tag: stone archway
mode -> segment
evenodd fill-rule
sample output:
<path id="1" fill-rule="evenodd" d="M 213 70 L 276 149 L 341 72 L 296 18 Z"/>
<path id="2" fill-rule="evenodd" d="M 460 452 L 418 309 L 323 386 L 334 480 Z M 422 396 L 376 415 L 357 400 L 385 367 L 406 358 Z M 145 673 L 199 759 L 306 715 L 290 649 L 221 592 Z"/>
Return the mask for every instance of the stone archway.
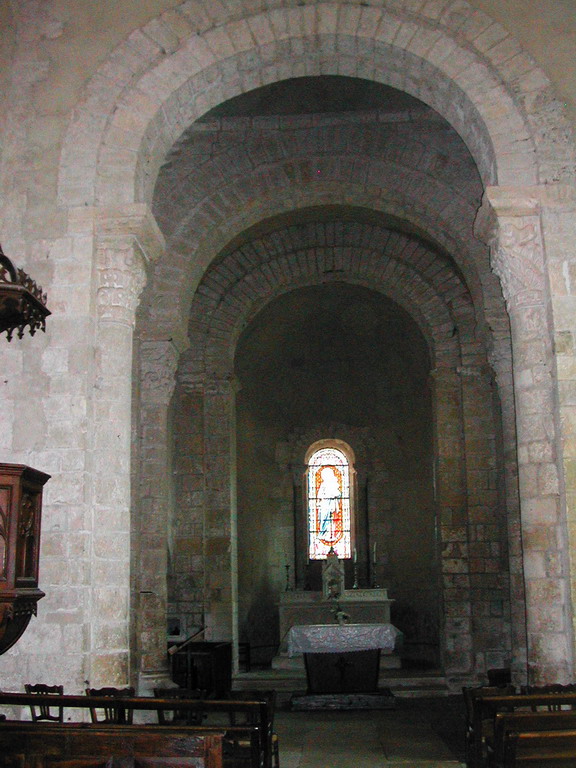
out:
<path id="1" fill-rule="evenodd" d="M 221 255 L 206 273 L 193 300 L 190 323 L 190 347 L 181 360 L 178 377 L 181 386 L 198 401 L 194 411 L 208 420 L 194 420 L 189 430 L 195 434 L 204 428 L 203 465 L 220 468 L 216 487 L 214 474 L 209 484 L 214 497 L 226 498 L 235 479 L 224 469 L 232 460 L 228 442 L 210 436 L 225 434 L 236 398 L 230 383 L 234 375 L 234 351 L 240 331 L 272 298 L 302 285 L 327 284 L 342 280 L 376 289 L 405 307 L 417 320 L 429 344 L 434 373 L 438 518 L 442 520 L 440 531 L 446 617 L 442 646 L 446 671 L 455 677 L 469 675 L 480 659 L 510 661 L 508 592 L 504 579 L 507 572 L 503 499 L 488 479 L 483 483 L 474 467 L 496 465 L 493 441 L 495 425 L 481 429 L 478 422 L 478 407 L 492 411 L 486 352 L 476 334 L 469 293 L 452 265 L 438 256 L 428 259 L 426 246 L 406 235 L 367 223 L 339 221 L 330 222 L 316 221 L 270 232 Z M 231 562 L 220 557 L 207 564 L 201 578 L 217 586 L 221 594 L 236 578 Z M 236 528 L 229 509 L 220 506 L 218 525 L 214 526 L 214 512 L 210 516 L 212 534 L 205 533 L 210 551 L 222 551 L 222 533 Z M 491 615 L 485 595 L 499 591 L 488 573 L 498 565 L 503 609 L 499 617 L 492 615 L 483 628 L 481 616 Z M 236 609 L 232 604 L 210 618 L 210 627 L 216 638 L 235 632 L 229 621 Z M 199 506 L 191 520 L 192 526 L 202 525 L 203 510 Z M 471 608 L 476 617 L 475 626 L 460 617 L 469 615 Z M 189 473 L 201 458 L 191 456 Z M 235 592 L 231 586 L 227 591 L 231 599 Z M 470 558 L 468 548 L 476 554 Z"/>
<path id="2" fill-rule="evenodd" d="M 560 137 L 564 123 L 545 80 L 518 48 L 525 66 L 518 68 L 515 55 L 501 63 L 494 41 L 501 39 L 515 46 L 505 31 L 482 14 L 451 3 L 438 13 L 432 9 L 417 14 L 398 9 L 326 3 L 298 8 L 281 8 L 247 17 L 204 18 L 201 30 L 193 30 L 187 10 L 182 5 L 180 31 L 188 22 L 189 34 L 177 33 L 168 16 L 134 34 L 114 56 L 132 59 L 131 71 L 119 74 L 113 59 L 102 68 L 70 128 L 62 155 L 60 185 L 60 205 L 71 209 L 68 236 L 94 235 L 85 206 L 111 207 L 123 221 L 100 235 L 116 243 L 135 204 L 149 204 L 158 169 L 172 144 L 189 124 L 213 105 L 252 86 L 299 74 L 298 61 L 304 59 L 310 71 L 320 74 L 345 71 L 378 80 L 386 72 L 387 82 L 423 99 L 446 117 L 464 138 L 478 165 L 484 184 L 516 185 L 513 189 L 495 188 L 487 198 L 503 222 L 504 242 L 497 247 L 499 271 L 506 279 L 526 251 L 525 224 L 529 225 L 528 253 L 546 258 L 537 292 L 530 295 L 531 314 L 539 315 L 548 330 L 572 332 L 572 322 L 562 311 L 562 302 L 553 301 L 551 318 L 542 311 L 548 294 L 547 269 L 554 266 L 561 275 L 563 265 L 573 258 L 571 246 L 565 254 L 574 202 L 569 192 L 555 185 L 572 180 L 570 166 L 572 143 Z M 560 424 L 558 419 L 542 424 L 538 450 L 526 433 L 519 475 L 527 513 L 523 519 L 530 560 L 539 565 L 531 572 L 529 635 L 538 677 L 570 673 L 572 656 L 567 607 L 554 616 L 546 629 L 536 617 L 542 605 L 568 590 L 566 576 L 543 565 L 552 550 L 542 549 L 529 534 L 534 530 L 535 509 L 546 509 L 549 541 L 560 542 L 561 559 L 566 564 L 565 497 Z M 533 425 L 533 396 L 550 406 L 557 393 L 555 364 L 551 348 L 545 350 L 545 374 L 535 356 L 515 371 L 518 381 L 531 381 L 515 393 Z M 532 338 L 515 292 L 506 296 L 517 310 L 514 340 L 520 350 L 529 348 Z M 124 507 L 131 480 L 125 466 L 120 465 L 118 484 L 123 489 Z M 564 420 L 574 417 L 570 398 L 559 396 Z M 546 132 L 541 129 L 545 109 L 556 113 Z M 205 268 L 190 257 L 192 282 Z M 314 51 L 304 48 L 310 30 L 316 31 Z M 129 437 L 130 419 L 121 427 L 125 438 Z M 552 635 L 554 642 L 545 649 L 544 634 Z M 243 84 L 234 79 L 240 70 L 246 72 Z M 97 344 L 106 349 L 109 342 L 102 334 Z M 251 56 L 255 66 L 240 69 Z M 177 320 L 187 312 L 181 305 Z M 103 385 L 110 384 L 103 369 Z M 84 215 L 73 215 L 81 207 Z"/>

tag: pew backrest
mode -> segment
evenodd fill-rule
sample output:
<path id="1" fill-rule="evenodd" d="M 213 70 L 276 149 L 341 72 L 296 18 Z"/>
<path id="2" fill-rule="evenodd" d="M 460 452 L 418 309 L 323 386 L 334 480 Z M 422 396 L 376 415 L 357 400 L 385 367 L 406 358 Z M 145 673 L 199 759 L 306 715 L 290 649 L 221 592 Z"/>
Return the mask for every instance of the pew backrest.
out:
<path id="1" fill-rule="evenodd" d="M 511 731 L 506 734 L 504 746 L 504 756 L 500 768 L 519 768 L 523 766 L 534 766 L 534 768 L 572 768 L 576 763 L 576 730 L 561 730 L 543 731 L 539 730 L 531 732 L 521 732 Z"/>
<path id="2" fill-rule="evenodd" d="M 510 748 L 511 734 L 527 732 L 550 731 L 576 731 L 576 711 L 556 711 L 534 712 L 518 711 L 510 713 L 497 713 L 494 722 L 494 734 L 490 744 L 491 757 L 490 762 L 495 766 L 505 766 L 508 760 L 507 752 Z"/>
<path id="3" fill-rule="evenodd" d="M 243 729 L 244 740 L 249 739 L 252 752 L 256 743 L 260 756 L 258 764 L 265 768 L 269 768 L 272 760 L 272 740 L 270 702 L 265 700 L 218 700 L 178 699 L 178 709 L 182 711 L 190 711 L 198 713 L 220 715 L 221 719 L 213 729 L 232 734 Z M 116 707 L 120 711 L 129 711 L 156 712 L 174 709 L 175 703 L 173 698 L 146 697 L 69 695 L 56 696 L 52 695 L 0 692 L 0 708 L 8 706 L 30 706 L 31 702 L 38 704 L 43 703 L 43 699 L 52 704 L 58 704 L 67 709 L 89 710 Z M 242 718 L 242 726 L 234 727 L 240 720 L 231 716 L 232 711 Z M 160 728 L 168 728 L 172 726 L 159 725 Z M 126 724 L 119 727 L 130 727 Z M 145 725 L 146 730 L 151 726 Z"/>
<path id="4" fill-rule="evenodd" d="M 549 693 L 541 694 L 492 694 L 485 696 L 479 695 L 472 701 L 473 711 L 472 728 L 470 752 L 471 757 L 470 762 L 474 767 L 482 766 L 483 762 L 484 740 L 487 734 L 486 723 L 491 723 L 490 729 L 493 733 L 494 721 L 498 712 L 515 712 L 519 710 L 531 712 L 540 707 L 549 710 L 558 707 L 576 706 L 576 692 L 565 692 L 553 694 Z"/>
<path id="5" fill-rule="evenodd" d="M 191 728 L 105 724 L 90 724 L 14 722 L 0 722 L 0 752 L 4 765 L 25 768 L 76 768 L 89 765 L 96 766 L 122 765 L 128 768 L 132 765 L 145 765 L 150 768 L 168 764 L 176 765 L 180 768 L 223 768 L 222 736 L 222 732 L 197 733 Z"/>

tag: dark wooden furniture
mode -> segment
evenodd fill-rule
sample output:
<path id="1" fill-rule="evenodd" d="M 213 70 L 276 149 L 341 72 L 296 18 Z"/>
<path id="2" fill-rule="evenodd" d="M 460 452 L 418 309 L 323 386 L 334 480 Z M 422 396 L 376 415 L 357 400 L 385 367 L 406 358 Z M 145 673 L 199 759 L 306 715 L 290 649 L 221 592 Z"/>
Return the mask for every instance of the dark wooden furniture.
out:
<path id="1" fill-rule="evenodd" d="M 537 731 L 533 732 L 507 732 L 505 739 L 503 768 L 521 768 L 521 766 L 536 768 L 573 768 L 576 763 L 576 731 Z"/>
<path id="2" fill-rule="evenodd" d="M 38 588 L 38 577 L 42 492 L 43 486 L 51 476 L 23 465 L 0 463 L 0 653 L 4 653 L 17 642 L 25 630 L 32 616 L 36 614 L 37 603 L 45 594 Z"/>
<path id="3" fill-rule="evenodd" d="M 232 688 L 232 643 L 226 642 L 192 641 L 181 644 L 173 644 L 169 649 L 169 656 L 172 680 L 181 688 L 206 690 L 210 696 L 221 697 Z"/>
<path id="4" fill-rule="evenodd" d="M 51 314 L 46 305 L 46 295 L 38 285 L 21 269 L 16 269 L 11 260 L 4 254 L 0 245 L 0 334 L 6 331 L 8 342 L 12 339 L 14 331 L 21 340 L 27 327 L 32 337 L 38 329 L 45 331 L 45 321 L 47 316 Z"/>
<path id="5" fill-rule="evenodd" d="M 308 693 L 312 694 L 351 693 L 374 693 L 378 688 L 378 684 L 380 661 L 380 648 L 336 653 L 304 653 L 304 659 L 307 678 Z"/>
<path id="6" fill-rule="evenodd" d="M 500 713 L 524 712 L 529 713 L 542 709 L 542 714 L 550 713 L 555 714 L 552 710 L 559 706 L 564 709 L 576 706 L 576 692 L 532 694 L 515 694 L 507 695 L 500 693 L 485 695 L 477 694 L 472 701 L 473 712 L 472 717 L 472 732 L 470 736 L 470 746 L 467 758 L 467 764 L 472 768 L 483 768 L 487 762 L 485 746 L 487 741 L 494 738 L 494 732 L 496 716 Z"/>
<path id="7" fill-rule="evenodd" d="M 251 644 L 247 641 L 242 641 L 238 643 L 239 665 L 246 672 L 251 672 Z"/>
<path id="8" fill-rule="evenodd" d="M 91 718 L 93 723 L 124 724 L 124 723 L 131 724 L 133 720 L 133 709 L 117 700 L 134 697 L 136 690 L 132 687 L 121 688 L 111 687 L 104 687 L 99 689 L 91 688 L 84 689 L 86 694 L 89 698 L 98 697 L 111 700 L 100 707 L 90 706 L 90 710 Z"/>
<path id="9" fill-rule="evenodd" d="M 38 704 L 30 704 L 31 716 L 33 722 L 43 721 L 54 722 L 63 722 L 63 706 L 59 704 L 55 706 L 45 703 Z M 25 684 L 26 693 L 33 694 L 57 695 L 62 697 L 63 693 L 63 685 Z"/>
<path id="10" fill-rule="evenodd" d="M 154 727 L 171 729 L 179 728 L 191 733 L 224 733 L 226 750 L 231 759 L 230 768 L 237 762 L 248 763 L 251 768 L 271 768 L 273 750 L 272 746 L 271 717 L 267 701 L 261 700 L 247 700 L 240 698 L 223 700 L 178 699 L 178 709 L 207 714 L 207 720 L 200 725 L 188 726 L 159 725 Z M 174 709 L 174 698 L 143 697 L 70 695 L 56 696 L 52 695 L 0 692 L 0 709 L 38 704 L 60 704 L 66 709 L 102 709 L 109 706 L 131 712 L 155 712 Z M 120 728 L 132 727 L 128 724 L 81 723 L 81 727 L 88 729 L 116 725 Z M 68 727 L 69 723 L 52 724 L 51 727 Z M 248 753 L 243 747 L 248 741 L 250 745 Z M 148 729 L 150 725 L 141 725 L 141 729 Z M 174 764 L 171 768 L 181 768 Z M 239 723 L 231 726 L 232 721 Z M 17 763 L 18 768 L 24 767 Z M 33 726 L 44 725 L 40 723 Z"/>
<path id="11" fill-rule="evenodd" d="M 206 692 L 199 689 L 167 688 L 154 688 L 154 697 L 162 699 L 174 699 L 174 710 L 169 710 L 161 709 L 157 710 L 158 722 L 162 725 L 194 725 L 201 724 L 204 718 L 204 712 L 201 710 L 178 709 L 177 704 L 178 700 L 187 699 L 192 699 L 201 700 L 206 699 Z"/>
<path id="12" fill-rule="evenodd" d="M 487 670 L 486 673 L 488 680 L 488 686 L 493 687 L 506 687 L 512 685 L 511 674 L 511 669 L 507 667 L 505 668 L 492 668 Z"/>
<path id="13" fill-rule="evenodd" d="M 543 755 L 541 747 L 545 748 L 551 759 L 555 750 L 559 750 L 559 746 L 562 742 L 562 748 L 557 755 L 558 759 L 564 759 L 566 755 L 566 744 L 560 740 L 547 738 L 547 744 L 539 744 L 535 738 L 527 739 L 518 739 L 521 734 L 542 732 L 548 734 L 552 732 L 571 732 L 576 733 L 576 711 L 557 711 L 498 713 L 495 718 L 493 739 L 488 742 L 488 765 L 492 768 L 508 768 L 516 763 L 516 759 L 539 765 Z M 572 761 L 576 764 L 576 741 L 572 739 Z"/>
<path id="14" fill-rule="evenodd" d="M 516 689 L 511 685 L 503 688 L 490 686 L 465 687 L 462 689 L 465 708 L 465 744 L 466 764 L 472 767 L 480 765 L 484 758 L 486 737 L 493 736 L 493 715 L 491 711 L 486 712 L 486 718 L 478 722 L 476 714 L 476 699 L 494 695 L 515 695 Z"/>
<path id="15" fill-rule="evenodd" d="M 248 701 L 259 702 L 265 705 L 266 709 L 264 711 L 261 706 L 239 713 L 235 706 L 230 709 L 229 716 L 231 725 L 237 725 L 240 721 L 244 724 L 253 725 L 258 725 L 263 728 L 269 744 L 271 768 L 279 768 L 279 742 L 278 737 L 274 730 L 274 718 L 276 707 L 276 691 L 270 690 L 251 689 L 253 690 L 236 691 L 230 692 L 229 696 L 232 701 Z M 237 744 L 238 752 L 247 751 L 252 746 L 245 741 Z M 262 719 L 265 711 L 265 721 Z"/>
<path id="16" fill-rule="evenodd" d="M 4 768 L 222 768 L 222 734 L 218 732 L 196 733 L 190 729 L 173 727 L 102 724 L 55 724 L 20 722 L 0 722 L 0 751 Z"/>
<path id="17" fill-rule="evenodd" d="M 526 695 L 549 694 L 555 694 L 568 693 L 572 692 L 576 693 L 576 684 L 547 684 L 549 685 L 537 686 L 521 686 L 521 693 Z M 557 711 L 561 709 L 563 705 L 552 702 L 548 706 L 549 711 Z M 537 707 L 535 704 L 532 711 L 536 711 Z"/>

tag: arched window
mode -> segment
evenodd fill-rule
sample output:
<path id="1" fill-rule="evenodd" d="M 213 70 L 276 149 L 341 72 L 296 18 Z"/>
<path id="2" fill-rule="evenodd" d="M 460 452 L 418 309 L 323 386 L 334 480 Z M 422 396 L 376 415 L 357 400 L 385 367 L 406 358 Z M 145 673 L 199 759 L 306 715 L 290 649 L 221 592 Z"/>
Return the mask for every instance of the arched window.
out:
<path id="1" fill-rule="evenodd" d="M 339 559 L 350 558 L 352 553 L 351 484 L 351 474 L 349 461 L 344 452 L 332 446 L 327 446 L 314 451 L 308 460 L 307 473 L 308 554 L 310 560 L 324 559 L 332 547 Z"/>

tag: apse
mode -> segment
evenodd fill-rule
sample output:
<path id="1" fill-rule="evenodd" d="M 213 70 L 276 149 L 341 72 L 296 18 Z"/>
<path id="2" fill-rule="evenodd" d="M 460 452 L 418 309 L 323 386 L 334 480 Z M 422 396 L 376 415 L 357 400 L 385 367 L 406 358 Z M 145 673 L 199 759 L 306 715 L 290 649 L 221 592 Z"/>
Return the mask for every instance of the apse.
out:
<path id="1" fill-rule="evenodd" d="M 362 587 L 371 587 L 373 581 L 387 587 L 393 599 L 393 621 L 407 632 L 406 654 L 424 655 L 429 663 L 438 662 L 438 565 L 433 481 L 432 416 L 429 382 L 430 358 L 423 335 L 406 311 L 374 290 L 344 282 L 332 282 L 291 291 L 273 300 L 259 312 L 239 338 L 234 365 L 239 387 L 237 398 L 238 490 L 239 626 L 242 640 L 249 641 L 256 657 L 265 662 L 279 647 L 277 607 L 280 591 L 297 587 L 319 589 L 320 563 L 306 560 L 306 539 L 298 535 L 307 516 L 303 500 L 304 457 L 310 445 L 317 440 L 344 440 L 354 451 L 357 494 L 353 511 L 355 548 L 360 554 Z M 353 586 L 351 557 L 347 562 L 348 588 Z M 369 552 L 370 574 L 365 553 Z"/>
<path id="2" fill-rule="evenodd" d="M 180 312 L 178 335 L 185 334 L 172 406 L 174 507 L 169 544 L 169 611 L 188 631 L 200 628 L 211 638 L 251 644 L 254 663 L 268 665 L 283 642 L 277 613 L 281 593 L 291 589 L 319 589 L 320 567 L 306 552 L 306 457 L 315 443 L 348 446 L 353 490 L 351 549 L 344 566 L 349 587 L 358 569 L 359 585 L 387 587 L 392 603 L 392 620 L 405 635 L 404 662 L 467 673 L 476 663 L 503 663 L 509 652 L 509 595 L 504 488 L 494 480 L 503 461 L 499 404 L 489 362 L 494 330 L 504 327 L 501 302 L 492 300 L 495 284 L 486 249 L 472 231 L 483 188 L 473 157 L 456 131 L 433 109 L 403 92 L 354 77 L 297 77 L 260 88 L 224 102 L 191 125 L 174 141 L 156 183 L 153 210 L 168 245 L 171 258 L 157 267 L 141 312 L 141 330 L 153 333 Z"/>

